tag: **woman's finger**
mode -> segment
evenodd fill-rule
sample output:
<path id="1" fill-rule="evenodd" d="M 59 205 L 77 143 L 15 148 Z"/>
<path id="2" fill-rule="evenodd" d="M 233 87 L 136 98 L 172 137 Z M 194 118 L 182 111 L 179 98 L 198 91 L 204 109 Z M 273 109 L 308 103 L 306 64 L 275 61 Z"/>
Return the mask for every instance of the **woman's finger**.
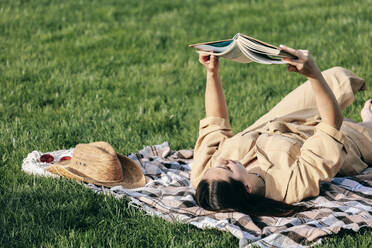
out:
<path id="1" fill-rule="evenodd" d="M 307 50 L 297 50 L 306 56 L 310 55 L 309 54 L 309 51 Z"/>
<path id="2" fill-rule="evenodd" d="M 210 60 L 212 63 L 216 63 L 215 62 L 217 59 L 218 58 L 214 55 L 210 55 Z"/>
<path id="3" fill-rule="evenodd" d="M 298 57 L 298 53 L 297 50 L 294 49 L 283 45 L 280 45 L 280 48 L 285 51 Z"/>
<path id="4" fill-rule="evenodd" d="M 208 63 L 210 59 L 210 55 L 206 54 L 200 54 L 199 59 L 200 63 L 205 64 L 203 63 Z"/>
<path id="5" fill-rule="evenodd" d="M 297 50 L 297 57 L 300 59 L 306 60 L 306 59 L 309 55 L 309 51 L 307 50 Z"/>
<path id="6" fill-rule="evenodd" d="M 292 65 L 288 65 L 288 71 L 293 72 L 298 72 L 297 68 L 296 67 Z"/>
<path id="7" fill-rule="evenodd" d="M 290 65 L 295 66 L 298 64 L 295 60 L 288 58 L 282 58 L 282 61 Z"/>
<path id="8" fill-rule="evenodd" d="M 205 62 L 201 56 L 199 59 L 199 62 L 204 65 L 205 63 Z"/>

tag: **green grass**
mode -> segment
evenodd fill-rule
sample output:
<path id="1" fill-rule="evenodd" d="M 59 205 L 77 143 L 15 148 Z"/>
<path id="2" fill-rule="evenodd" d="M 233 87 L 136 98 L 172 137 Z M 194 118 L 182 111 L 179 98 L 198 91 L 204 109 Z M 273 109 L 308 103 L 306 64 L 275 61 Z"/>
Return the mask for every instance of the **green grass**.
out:
<path id="1" fill-rule="evenodd" d="M 128 205 L 126 199 L 117 200 L 109 196 L 97 195 L 82 186 L 67 180 L 55 180 L 25 175 L 20 169 L 24 157 L 33 150 L 48 151 L 73 147 L 77 144 L 101 140 L 109 142 L 121 153 L 129 153 L 140 149 L 144 146 L 169 141 L 173 149 L 192 148 L 198 131 L 198 120 L 203 117 L 203 102 L 205 74 L 195 52 L 186 46 L 191 43 L 232 37 L 238 31 L 278 45 L 282 43 L 297 48 L 310 49 L 322 69 L 334 66 L 346 67 L 367 80 L 367 88 L 371 79 L 372 37 L 372 1 L 320 1 L 263 1 L 205 0 L 201 1 L 89 0 L 0 0 L 0 246 L 7 247 L 97 246 L 128 247 L 238 247 L 238 240 L 229 233 L 215 230 L 200 230 L 187 224 L 172 224 L 144 213 Z M 221 60 L 221 70 L 233 128 L 238 131 L 252 123 L 304 80 L 301 76 L 287 72 L 284 66 L 245 65 Z M 369 247 L 372 242 L 372 231 L 364 230 L 358 233 L 344 233 L 327 239 L 321 247 Z M 345 116 L 360 121 L 359 112 L 365 99 L 371 97 L 371 89 L 359 94 L 354 104 L 345 111 Z"/>

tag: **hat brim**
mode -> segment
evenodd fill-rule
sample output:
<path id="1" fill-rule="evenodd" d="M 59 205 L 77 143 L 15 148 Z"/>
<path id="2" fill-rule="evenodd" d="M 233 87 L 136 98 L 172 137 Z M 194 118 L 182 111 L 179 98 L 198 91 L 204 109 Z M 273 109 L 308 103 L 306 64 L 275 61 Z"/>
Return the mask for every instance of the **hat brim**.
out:
<path id="1" fill-rule="evenodd" d="M 142 171 L 134 161 L 123 155 L 116 153 L 122 167 L 123 175 L 123 180 L 119 181 L 99 181 L 92 178 L 86 175 L 71 167 L 72 161 L 68 160 L 60 161 L 54 164 L 47 167 L 46 170 L 50 172 L 67 178 L 94 184 L 96 185 L 108 187 L 121 186 L 130 189 L 137 188 L 145 186 L 146 182 L 145 177 Z"/>

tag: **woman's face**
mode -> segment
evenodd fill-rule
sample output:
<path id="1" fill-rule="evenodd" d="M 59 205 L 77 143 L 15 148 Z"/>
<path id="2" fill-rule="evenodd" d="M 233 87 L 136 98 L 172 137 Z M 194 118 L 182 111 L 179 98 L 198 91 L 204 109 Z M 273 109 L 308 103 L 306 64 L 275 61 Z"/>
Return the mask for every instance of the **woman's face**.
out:
<path id="1" fill-rule="evenodd" d="M 218 159 L 216 166 L 207 170 L 204 174 L 202 179 L 211 180 L 215 180 L 228 181 L 230 177 L 231 178 L 235 180 L 240 181 L 245 185 L 249 193 L 253 188 L 253 187 L 247 178 L 248 173 L 243 165 L 238 161 L 234 160 L 230 160 L 220 159 L 219 161 Z"/>

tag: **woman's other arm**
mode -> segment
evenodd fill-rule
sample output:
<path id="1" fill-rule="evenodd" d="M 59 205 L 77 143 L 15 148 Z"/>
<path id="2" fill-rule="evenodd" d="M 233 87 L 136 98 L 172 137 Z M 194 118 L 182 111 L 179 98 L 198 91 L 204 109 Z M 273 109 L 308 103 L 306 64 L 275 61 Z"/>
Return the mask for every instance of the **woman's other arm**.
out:
<path id="1" fill-rule="evenodd" d="M 205 97 L 205 107 L 206 117 L 220 117 L 228 120 L 228 114 L 227 107 L 220 77 L 218 68 L 219 64 L 218 57 L 211 55 L 207 55 L 199 54 L 199 62 L 204 65 L 207 70 L 207 75 Z"/>
<path id="2" fill-rule="evenodd" d="M 229 123 L 227 108 L 218 69 L 218 58 L 214 56 L 204 55 L 200 55 L 199 58 L 200 63 L 204 65 L 207 70 L 207 77 L 205 97 L 205 104 L 206 118 L 200 121 L 199 136 L 196 142 L 194 150 L 194 160 L 191 172 L 190 180 L 193 187 L 196 188 L 206 171 L 212 167 L 212 157 L 222 143 L 227 139 L 234 136 Z"/>
<path id="3" fill-rule="evenodd" d="M 321 117 L 323 122 L 339 130 L 341 126 L 343 119 L 341 109 L 332 91 L 329 87 L 321 73 L 311 54 L 306 50 L 297 50 L 285 46 L 281 46 L 281 50 L 282 49 L 298 57 L 298 59 L 285 58 L 282 60 L 288 64 L 288 70 L 293 72 L 297 72 L 305 76 L 311 83 L 312 87 L 315 97 L 317 108 Z"/>

